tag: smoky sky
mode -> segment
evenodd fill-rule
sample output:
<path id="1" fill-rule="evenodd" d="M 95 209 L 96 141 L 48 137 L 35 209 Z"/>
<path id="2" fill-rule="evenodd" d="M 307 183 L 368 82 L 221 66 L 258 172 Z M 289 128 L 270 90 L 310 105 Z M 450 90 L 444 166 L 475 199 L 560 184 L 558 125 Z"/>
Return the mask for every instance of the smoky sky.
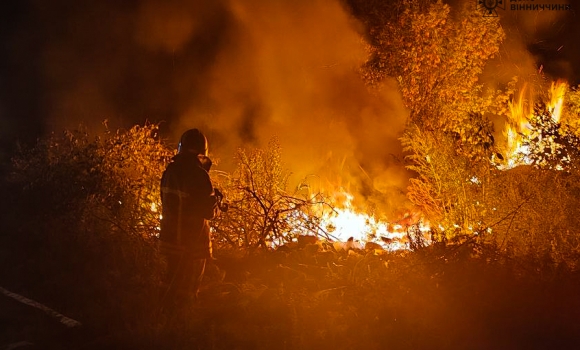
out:
<path id="1" fill-rule="evenodd" d="M 580 73 L 579 66 L 575 62 L 580 61 L 580 50 L 577 44 L 577 39 L 580 34 L 580 24 L 577 12 L 578 8 L 574 3 L 570 4 L 570 10 L 547 10 L 543 11 L 531 10 L 517 10 L 511 9 L 511 5 L 538 5 L 542 4 L 559 5 L 565 5 L 569 2 L 565 0 L 542 0 L 544 1 L 526 2 L 504 1 L 504 8 L 497 11 L 506 36 L 502 44 L 500 54 L 489 62 L 483 80 L 489 83 L 504 83 L 516 75 L 523 81 L 540 71 L 549 80 L 563 79 L 569 82 L 572 87 L 580 84 Z"/>
<path id="2" fill-rule="evenodd" d="M 112 127 L 128 127 L 146 120 L 162 123 L 164 135 L 175 142 L 186 128 L 199 127 L 208 135 L 213 154 L 226 168 L 238 146 L 264 147 L 273 136 L 279 138 L 285 161 L 298 178 L 312 174 L 321 175 L 321 184 L 349 187 L 368 199 L 378 193 L 389 202 L 401 202 L 409 175 L 402 166 L 402 152 L 398 138 L 404 127 L 408 114 L 402 103 L 394 81 L 387 80 L 380 89 L 371 92 L 361 80 L 358 69 L 367 57 L 364 39 L 365 27 L 340 0 L 235 0 L 193 1 L 180 0 L 76 1 L 7 0 L 0 4 L 0 134 L 2 146 L 11 147 L 17 139 L 30 141 L 50 131 L 73 127 L 81 123 L 96 130 L 106 118 Z M 570 33 L 578 33 L 574 11 L 558 16 L 504 15 L 508 41 L 503 54 L 491 63 L 486 75 L 488 81 L 506 82 L 514 72 L 512 64 L 521 64 L 529 72 L 542 63 L 546 73 L 577 81 L 579 72 L 571 62 L 579 56 Z"/>

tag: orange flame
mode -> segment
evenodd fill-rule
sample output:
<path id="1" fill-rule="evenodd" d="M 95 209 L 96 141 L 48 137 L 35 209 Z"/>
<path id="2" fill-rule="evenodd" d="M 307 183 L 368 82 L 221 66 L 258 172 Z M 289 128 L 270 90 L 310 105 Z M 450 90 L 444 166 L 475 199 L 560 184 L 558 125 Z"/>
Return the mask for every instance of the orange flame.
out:
<path id="1" fill-rule="evenodd" d="M 552 114 L 552 118 L 555 122 L 559 122 L 560 120 L 563 107 L 564 99 L 566 93 L 568 88 L 568 86 L 565 82 L 559 81 L 555 83 L 552 82 L 550 90 L 551 101 L 548 107 L 549 107 Z"/>
<path id="2" fill-rule="evenodd" d="M 507 164 L 502 167 L 508 169 L 521 165 L 530 164 L 531 162 L 527 156 L 529 151 L 523 143 L 523 138 L 531 135 L 533 131 L 531 126 L 530 121 L 533 116 L 533 101 L 525 98 L 526 94 L 526 88 L 524 87 L 516 100 L 509 103 L 510 114 L 503 134 L 506 138 L 506 154 Z M 568 87 L 567 83 L 562 81 L 552 82 L 549 92 L 550 100 L 547 106 L 552 118 L 554 122 L 559 122 L 561 117 L 564 102 L 564 98 Z"/>
<path id="3" fill-rule="evenodd" d="M 344 199 L 334 211 L 323 216 L 323 224 L 330 233 L 333 238 L 340 242 L 347 242 L 350 240 L 355 242 L 355 247 L 361 248 L 368 242 L 377 243 L 385 249 L 391 251 L 395 250 L 408 249 L 406 242 L 406 231 L 407 227 L 397 223 L 393 223 L 382 220 L 373 215 L 358 211 L 352 204 L 354 196 L 346 192 L 342 191 L 335 194 L 335 198 L 344 198 Z M 428 226 L 420 226 L 420 229 L 424 231 L 428 230 Z"/>

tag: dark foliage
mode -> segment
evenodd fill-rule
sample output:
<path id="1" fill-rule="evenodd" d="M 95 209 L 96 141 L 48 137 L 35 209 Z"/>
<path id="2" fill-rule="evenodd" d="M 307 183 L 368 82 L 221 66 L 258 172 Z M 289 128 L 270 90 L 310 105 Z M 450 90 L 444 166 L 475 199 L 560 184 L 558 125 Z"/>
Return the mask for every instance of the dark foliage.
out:
<path id="1" fill-rule="evenodd" d="M 0 236 L 1 253 L 8 265 L 2 265 L 3 283 L 7 283 L 17 290 L 50 304 L 97 329 L 136 329 L 141 322 L 150 322 L 151 304 L 155 299 L 163 266 L 157 254 L 155 232 L 159 219 L 151 210 L 163 166 L 171 154 L 154 138 L 155 124 L 112 133 L 108 129 L 102 137 L 91 138 L 84 129 L 69 131 L 39 141 L 35 147 L 21 150 L 14 158 L 6 185 L 9 195 L 5 199 L 5 227 Z"/>
<path id="2" fill-rule="evenodd" d="M 138 348 L 207 349 L 475 349 L 564 349 L 580 345 L 579 324 L 575 318 L 580 309 L 576 296 L 580 289 L 579 274 L 563 268 L 553 269 L 533 258 L 514 259 L 491 245 L 481 245 L 471 239 L 455 245 L 432 245 L 413 252 L 382 253 L 359 251 L 335 251 L 322 243 L 284 251 L 261 251 L 242 258 L 221 254 L 215 264 L 211 265 L 201 291 L 200 304 L 162 321 L 166 325 L 142 339 L 133 339 Z M 127 339 L 110 339 L 100 345 L 114 345 Z"/>
<path id="3" fill-rule="evenodd" d="M 574 134 L 569 131 L 562 128 L 562 124 L 558 121 L 554 120 L 552 111 L 543 103 L 537 103 L 534 107 L 533 115 L 529 122 L 532 132 L 528 135 L 522 135 L 524 148 L 527 149 L 526 155 L 521 153 L 518 156 L 535 167 L 547 169 L 567 169 L 578 163 L 580 148 L 580 139 Z"/>
<path id="4" fill-rule="evenodd" d="M 173 313 L 161 309 L 159 276 L 164 266 L 154 245 L 155 224 L 142 225 L 153 212 L 140 188 L 151 190 L 146 182 L 131 181 L 131 174 L 144 175 L 143 167 L 134 172 L 132 164 L 147 166 L 152 177 L 158 176 L 167 158 L 132 159 L 147 144 L 159 150 L 159 155 L 171 155 L 157 141 L 145 136 L 146 127 L 103 140 L 90 140 L 85 133 L 69 133 L 24 152 L 15 162 L 5 199 L 13 205 L 5 212 L 6 228 L 1 236 L 2 277 L 14 289 L 46 303 L 84 323 L 76 335 L 46 340 L 53 348 L 200 349 L 498 349 L 563 349 L 580 345 L 578 320 L 580 283 L 576 242 L 567 234 L 542 234 L 573 225 L 564 219 L 559 226 L 543 226 L 533 206 L 512 213 L 537 221 L 504 219 L 516 233 L 529 232 L 532 249 L 522 249 L 507 237 L 505 242 L 482 235 L 465 235 L 428 245 L 419 229 L 409 229 L 410 251 L 338 250 L 324 241 L 274 250 L 256 245 L 250 255 L 243 240 L 237 249 L 217 250 L 216 261 L 210 262 L 201 288 L 199 304 L 185 304 Z M 254 202 L 246 208 L 259 208 L 245 217 L 259 219 L 270 212 L 261 212 L 258 199 L 275 208 L 283 208 L 285 193 L 276 185 L 284 182 L 260 162 L 247 161 L 229 194 L 235 207 L 236 188 L 241 189 L 240 199 L 249 200 L 247 187 L 254 185 Z M 521 191 L 508 191 L 506 209 L 497 207 L 502 213 L 531 195 L 540 195 L 526 186 Z M 261 230 L 259 225 L 251 228 L 250 242 L 259 242 L 259 238 L 275 239 L 275 231 Z M 514 189 L 508 180 L 520 183 L 526 179 L 511 172 L 504 172 L 506 178 L 497 180 Z M 567 190 L 570 177 L 555 184 L 555 189 Z M 285 216 L 269 216 L 269 220 L 286 220 Z M 571 210 L 575 199 L 571 196 L 566 207 Z M 115 154 L 120 154 L 123 160 L 120 165 Z"/>

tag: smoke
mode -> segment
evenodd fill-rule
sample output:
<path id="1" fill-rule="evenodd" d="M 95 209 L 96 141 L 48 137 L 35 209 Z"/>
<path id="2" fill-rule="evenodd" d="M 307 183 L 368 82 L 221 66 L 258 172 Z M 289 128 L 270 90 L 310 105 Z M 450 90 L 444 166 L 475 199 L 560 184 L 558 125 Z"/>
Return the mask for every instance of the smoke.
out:
<path id="1" fill-rule="evenodd" d="M 574 80 L 577 73 L 572 70 L 569 61 L 574 45 L 568 45 L 570 36 L 566 35 L 566 31 L 572 29 L 573 11 L 544 10 L 546 11 L 512 9 L 511 6 L 530 6 L 539 4 L 523 2 L 525 3 L 504 3 L 505 9 L 497 9 L 501 24 L 504 29 L 506 36 L 501 47 L 500 55 L 488 63 L 486 71 L 482 78 L 484 82 L 492 84 L 499 88 L 503 86 L 515 76 L 519 77 L 520 81 L 532 82 L 543 75 L 549 79 L 563 78 L 570 80 Z M 567 1 L 557 0 L 546 0 L 540 5 L 565 5 Z"/>
<path id="2" fill-rule="evenodd" d="M 2 144 L 13 144 L 14 134 L 36 138 L 41 130 L 56 131 L 82 124 L 98 131 L 106 118 L 111 127 L 129 127 L 144 120 L 161 121 L 167 138 L 176 142 L 183 130 L 198 126 L 208 134 L 214 156 L 221 159 L 220 168 L 231 171 L 233 154 L 238 146 L 264 147 L 273 136 L 281 142 L 284 159 L 296 182 L 307 175 L 316 174 L 323 189 L 343 187 L 358 194 L 362 202 L 386 202 L 391 209 L 401 205 L 408 176 L 402 165 L 399 137 L 407 117 L 394 81 L 387 81 L 380 90 L 369 92 L 356 71 L 366 57 L 361 25 L 341 5 L 340 0 L 213 0 L 136 0 L 112 2 L 99 0 L 73 1 L 22 0 L 5 4 L 0 14 L 0 38 L 5 44 L 0 50 L 0 108 Z M 565 36 L 573 11 L 513 11 L 497 9 L 507 34 L 501 54 L 489 63 L 482 80 L 490 86 L 501 89 L 515 75 L 525 78 L 537 75 L 538 69 L 551 76 L 575 76 L 568 61 L 576 37 Z"/>
<path id="3" fill-rule="evenodd" d="M 376 205 L 389 212 L 405 203 L 404 192 L 409 175 L 403 167 L 399 137 L 408 116 L 393 81 L 386 81 L 381 89 L 370 92 L 360 79 L 357 70 L 366 57 L 361 25 L 341 5 L 341 0 L 132 0 L 126 1 L 23 0 L 4 4 L 0 16 L 0 38 L 4 44 L 0 49 L 0 144 L 12 145 L 17 137 L 35 139 L 41 131 L 57 131 L 83 123 L 93 130 L 102 130 L 101 122 L 107 118 L 111 127 L 129 127 L 144 120 L 161 121 L 166 136 L 175 143 L 182 131 L 197 126 L 208 134 L 213 156 L 220 159 L 219 168 L 231 171 L 235 149 L 241 146 L 264 147 L 273 136 L 279 139 L 285 161 L 296 182 L 307 175 L 316 175 L 323 190 L 337 190 L 340 186 L 354 193 L 364 205 Z M 506 10 L 498 10 L 506 35 L 501 54 L 488 64 L 481 81 L 500 90 L 515 74 L 522 80 L 536 76 L 540 66 L 549 77 L 578 78 L 578 73 L 569 62 L 578 61 L 579 52 L 574 49 L 576 36 L 565 34 L 580 28 L 574 25 L 573 11 L 511 11 L 507 2 Z M 541 3 L 564 3 L 559 0 Z"/>
<path id="4" fill-rule="evenodd" d="M 105 118 L 111 128 L 127 128 L 144 120 L 161 121 L 164 134 L 175 143 L 186 128 L 197 127 L 207 132 L 213 156 L 220 159 L 219 168 L 231 171 L 236 147 L 265 147 L 272 137 L 277 137 L 282 147 L 283 160 L 291 171 L 294 184 L 309 175 L 317 175 L 321 189 L 334 190 L 343 187 L 357 195 L 361 202 L 380 200 L 400 204 L 408 176 L 403 167 L 399 137 L 407 117 L 394 82 L 386 82 L 380 91 L 369 92 L 357 72 L 367 55 L 362 37 L 363 28 L 337 0 L 213 0 L 135 0 L 119 2 L 58 0 L 54 1 L 22 0 L 2 17 L 0 38 L 11 46 L 2 50 L 2 62 L 11 64 L 1 69 L 0 104 L 13 120 L 28 120 L 10 129 L 25 135 L 33 123 L 46 131 L 58 131 L 84 124 L 91 130 L 101 130 Z"/>
<path id="5" fill-rule="evenodd" d="M 224 3 L 231 16 L 228 33 L 217 54 L 205 81 L 206 91 L 203 99 L 197 98 L 181 116 L 176 131 L 203 125 L 220 156 L 233 153 L 237 145 L 264 147 L 272 137 L 277 137 L 282 147 L 284 161 L 293 172 L 295 181 L 312 174 L 319 175 L 322 189 L 336 189 L 341 186 L 360 195 L 361 202 L 372 198 L 393 199 L 400 205 L 408 177 L 401 162 L 402 152 L 398 138 L 404 127 L 407 115 L 394 84 L 385 87 L 379 92 L 371 93 L 361 80 L 357 70 L 367 57 L 357 22 L 335 1 L 233 1 Z"/>

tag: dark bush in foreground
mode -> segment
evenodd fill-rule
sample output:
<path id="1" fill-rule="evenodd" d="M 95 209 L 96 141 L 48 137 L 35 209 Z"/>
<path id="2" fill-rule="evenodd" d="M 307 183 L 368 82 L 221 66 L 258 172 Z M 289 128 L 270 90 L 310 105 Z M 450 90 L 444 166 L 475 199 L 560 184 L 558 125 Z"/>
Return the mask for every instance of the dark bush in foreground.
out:
<path id="1" fill-rule="evenodd" d="M 2 266 L 3 274 L 14 288 L 51 305 L 91 326 L 100 329 L 133 329 L 143 322 L 150 322 L 150 304 L 156 300 L 162 265 L 157 253 L 155 237 L 159 219 L 155 210 L 161 173 L 171 154 L 155 137 L 156 125 L 146 125 L 115 133 L 107 132 L 100 138 L 91 138 L 85 130 L 66 132 L 40 141 L 34 148 L 22 150 L 14 159 L 6 186 L 10 195 L 4 199 L 7 204 L 5 226 L 0 237 L 2 255 L 9 265 Z"/>
<path id="2" fill-rule="evenodd" d="M 210 267 L 202 289 L 200 305 L 184 310 L 171 325 L 160 330 L 145 341 L 150 348 L 197 349 L 544 349 L 568 349 L 580 345 L 580 323 L 577 318 L 580 308 L 576 295 L 580 292 L 580 277 L 577 272 L 543 269 L 539 261 L 511 259 L 492 247 L 483 247 L 471 242 L 455 246 L 432 246 L 419 251 L 376 254 L 362 251 L 337 252 L 314 245 L 288 251 L 267 251 L 243 258 L 222 256 Z"/>

